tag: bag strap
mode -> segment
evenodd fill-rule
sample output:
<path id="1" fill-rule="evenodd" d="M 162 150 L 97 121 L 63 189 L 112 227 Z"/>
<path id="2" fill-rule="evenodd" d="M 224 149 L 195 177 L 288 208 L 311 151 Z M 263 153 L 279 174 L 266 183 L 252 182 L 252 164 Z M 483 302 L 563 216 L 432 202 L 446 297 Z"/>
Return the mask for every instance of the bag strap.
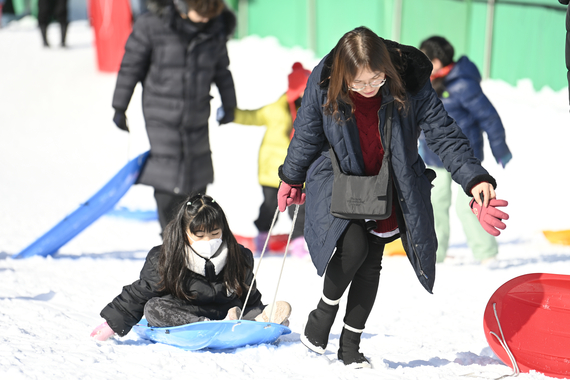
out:
<path id="1" fill-rule="evenodd" d="M 390 148 L 392 129 L 392 120 L 393 102 L 391 102 L 387 105 L 386 112 L 386 120 L 384 128 L 385 146 L 383 146 L 385 154 L 383 158 L 382 167 L 390 160 Z M 338 159 L 330 141 L 329 142 L 330 147 L 329 151 L 331 162 L 332 162 L 333 172 L 338 175 L 338 174 L 342 173 Z"/>

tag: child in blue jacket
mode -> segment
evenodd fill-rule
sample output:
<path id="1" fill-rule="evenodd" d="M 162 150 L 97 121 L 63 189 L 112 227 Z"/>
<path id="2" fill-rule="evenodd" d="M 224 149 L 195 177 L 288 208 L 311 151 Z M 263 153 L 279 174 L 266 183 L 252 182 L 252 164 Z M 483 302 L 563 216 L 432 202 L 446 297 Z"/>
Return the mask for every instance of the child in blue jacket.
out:
<path id="1" fill-rule="evenodd" d="M 431 79 L 432 85 L 442 102 L 446 111 L 456 122 L 469 140 L 475 155 L 479 160 L 483 161 L 484 140 L 482 136 L 486 133 L 493 155 L 498 163 L 504 168 L 512 157 L 506 142 L 505 130 L 497 111 L 483 92 L 480 85 L 481 77 L 476 65 L 463 55 L 457 62 L 453 61 L 454 48 L 444 37 L 434 36 L 422 41 L 420 48 L 434 64 Z M 437 176 L 433 183 L 431 198 L 434 211 L 435 225 L 438 243 L 437 262 L 444 262 L 448 248 L 450 232 L 449 211 L 451 204 L 451 175 L 444 167 L 439 157 L 428 148 L 423 133 L 420 138 L 420 154 L 427 165 L 436 171 Z M 468 206 L 468 198 L 463 191 L 457 191 L 456 212 L 461 222 L 470 248 L 476 261 L 486 262 L 493 259 L 498 253 L 498 247 L 495 237 L 485 232 Z"/>

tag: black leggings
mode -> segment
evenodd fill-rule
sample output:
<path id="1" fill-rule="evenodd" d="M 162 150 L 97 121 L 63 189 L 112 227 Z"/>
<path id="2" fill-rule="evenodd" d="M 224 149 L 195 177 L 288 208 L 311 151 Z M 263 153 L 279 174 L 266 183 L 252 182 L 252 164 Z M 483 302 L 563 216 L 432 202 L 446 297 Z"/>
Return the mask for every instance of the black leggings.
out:
<path id="1" fill-rule="evenodd" d="M 336 250 L 329 263 L 325 274 L 323 295 L 330 300 L 336 300 L 340 299 L 349 285 L 350 287 L 348 295 L 346 313 L 344 319 L 344 323 L 356 329 L 363 329 L 374 304 L 378 289 L 382 258 L 385 244 L 397 239 L 399 235 L 388 238 L 381 238 L 368 232 L 363 221 L 352 221 L 338 241 Z"/>

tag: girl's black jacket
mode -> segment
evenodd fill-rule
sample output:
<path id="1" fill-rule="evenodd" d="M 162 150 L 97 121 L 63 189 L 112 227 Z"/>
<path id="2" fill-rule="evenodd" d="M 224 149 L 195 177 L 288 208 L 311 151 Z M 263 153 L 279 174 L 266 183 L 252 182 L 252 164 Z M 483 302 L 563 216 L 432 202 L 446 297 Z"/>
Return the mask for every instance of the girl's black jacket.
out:
<path id="1" fill-rule="evenodd" d="M 166 296 L 167 292 L 159 290 L 159 284 L 160 278 L 158 266 L 161 246 L 156 246 L 150 250 L 140 274 L 140 278 L 131 284 L 123 287 L 122 292 L 102 310 L 100 315 L 105 319 L 114 332 L 121 336 L 126 335 L 136 323 L 140 321 L 143 316 L 145 303 L 152 298 Z M 187 294 L 192 293 L 198 297 L 187 303 L 196 306 L 195 310 L 197 314 L 207 315 L 212 319 L 223 319 L 230 308 L 237 306 L 243 309 L 245 298 L 247 294 L 247 289 L 240 298 L 234 293 L 228 291 L 223 282 L 223 268 L 213 283 L 209 282 L 204 276 L 191 271 L 192 275 L 187 277 L 185 288 Z M 248 273 L 246 284 L 250 284 L 254 278 L 253 270 L 254 260 L 251 251 L 245 247 L 240 246 L 251 268 Z M 254 284 L 248 302 L 248 307 L 262 306 L 261 295 Z"/>

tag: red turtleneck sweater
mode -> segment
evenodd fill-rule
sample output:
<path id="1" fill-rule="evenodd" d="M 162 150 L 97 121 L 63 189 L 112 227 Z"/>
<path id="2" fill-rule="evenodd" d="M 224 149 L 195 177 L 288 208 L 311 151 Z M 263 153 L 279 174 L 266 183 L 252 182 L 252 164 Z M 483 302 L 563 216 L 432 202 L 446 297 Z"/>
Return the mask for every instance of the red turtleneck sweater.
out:
<path id="1" fill-rule="evenodd" d="M 365 97 L 356 92 L 350 92 L 350 96 L 354 106 L 354 116 L 358 128 L 361 148 L 364 162 L 365 175 L 370 176 L 378 174 L 380 170 L 384 153 L 379 131 L 379 125 L 378 112 L 381 106 L 382 98 L 379 91 L 378 95 L 370 98 Z M 377 226 L 374 231 L 380 233 L 384 233 L 393 231 L 398 228 L 397 219 L 395 213 L 395 207 L 393 204 L 391 216 L 387 219 L 377 221 Z"/>

